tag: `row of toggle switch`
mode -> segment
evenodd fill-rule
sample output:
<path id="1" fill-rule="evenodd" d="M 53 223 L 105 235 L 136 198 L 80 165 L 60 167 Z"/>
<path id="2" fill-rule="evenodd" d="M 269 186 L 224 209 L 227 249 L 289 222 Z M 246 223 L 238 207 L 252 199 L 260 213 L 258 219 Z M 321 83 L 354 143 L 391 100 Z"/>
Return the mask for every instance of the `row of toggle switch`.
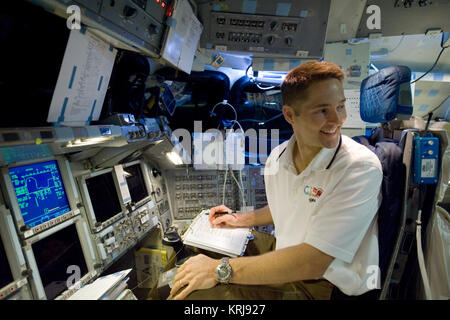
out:
<path id="1" fill-rule="evenodd" d="M 204 180 L 216 180 L 217 176 L 215 175 L 192 175 L 188 176 L 175 176 L 175 181 L 179 182 L 180 181 L 185 181 Z"/>

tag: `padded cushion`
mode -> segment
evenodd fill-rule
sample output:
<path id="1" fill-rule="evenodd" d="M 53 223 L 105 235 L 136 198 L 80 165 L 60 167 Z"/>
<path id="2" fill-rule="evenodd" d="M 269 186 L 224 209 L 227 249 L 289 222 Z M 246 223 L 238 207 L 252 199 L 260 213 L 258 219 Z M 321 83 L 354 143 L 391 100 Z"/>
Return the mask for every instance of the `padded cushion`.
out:
<path id="1" fill-rule="evenodd" d="M 398 104 L 399 100 L 400 86 L 405 83 L 409 83 L 411 79 L 411 72 L 409 68 L 405 66 L 396 66 L 383 69 L 363 80 L 360 90 L 360 112 L 362 120 L 371 123 L 381 123 L 388 122 L 394 119 L 398 113 L 412 114 L 412 106 L 403 106 Z"/>
<path id="2" fill-rule="evenodd" d="M 403 156 L 403 151 L 397 144 L 388 139 L 384 139 L 380 133 L 381 128 L 377 128 L 371 137 L 360 136 L 352 138 L 356 141 L 366 146 L 377 155 L 382 165 L 383 174 L 382 189 L 382 202 L 378 212 L 379 245 L 380 259 L 379 265 L 381 270 L 381 279 L 383 284 L 386 273 L 397 235 L 400 221 L 405 183 L 405 167 L 402 160 Z"/>

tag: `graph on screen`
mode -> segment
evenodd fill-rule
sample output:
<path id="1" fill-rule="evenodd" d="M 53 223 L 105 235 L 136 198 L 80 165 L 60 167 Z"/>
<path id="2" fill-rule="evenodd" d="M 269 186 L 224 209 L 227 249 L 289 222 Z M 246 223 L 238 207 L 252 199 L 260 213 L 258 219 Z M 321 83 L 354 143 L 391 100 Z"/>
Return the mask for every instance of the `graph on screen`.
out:
<path id="1" fill-rule="evenodd" d="M 25 224 L 33 227 L 62 215 L 70 211 L 70 208 L 62 180 L 57 162 L 53 160 L 50 161 L 9 168 L 9 172 L 23 219 Z"/>

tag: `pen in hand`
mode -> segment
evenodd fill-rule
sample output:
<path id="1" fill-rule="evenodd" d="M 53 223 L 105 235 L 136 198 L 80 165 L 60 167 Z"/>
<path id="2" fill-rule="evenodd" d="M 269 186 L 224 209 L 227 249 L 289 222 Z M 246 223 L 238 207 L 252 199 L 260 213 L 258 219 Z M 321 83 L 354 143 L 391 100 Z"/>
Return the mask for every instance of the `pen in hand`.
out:
<path id="1" fill-rule="evenodd" d="M 236 212 L 224 206 L 219 206 L 211 209 L 209 215 L 209 220 L 212 228 L 217 227 L 237 227 L 236 223 L 237 221 Z"/>
<path id="2" fill-rule="evenodd" d="M 219 215 L 230 214 L 237 213 L 235 212 L 234 212 L 231 210 L 227 211 L 223 211 L 215 212 L 214 216 L 215 215 Z"/>

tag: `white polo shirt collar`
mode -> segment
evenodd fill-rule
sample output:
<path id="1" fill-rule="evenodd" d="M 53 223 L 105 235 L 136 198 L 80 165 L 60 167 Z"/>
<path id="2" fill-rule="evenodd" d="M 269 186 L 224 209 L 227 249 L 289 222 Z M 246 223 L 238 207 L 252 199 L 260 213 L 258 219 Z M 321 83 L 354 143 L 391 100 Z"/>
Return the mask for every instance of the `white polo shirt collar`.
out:
<path id="1" fill-rule="evenodd" d="M 332 163 L 341 145 L 342 141 L 342 137 L 341 136 L 339 142 L 336 147 L 332 148 L 322 148 L 309 164 L 307 167 L 300 175 L 304 175 L 308 174 L 312 170 L 318 171 L 321 170 L 326 170 Z M 292 135 L 287 144 L 286 148 L 280 152 L 278 159 L 282 168 L 295 175 L 297 174 L 293 159 L 293 153 L 294 147 L 297 147 L 295 135 Z"/>

